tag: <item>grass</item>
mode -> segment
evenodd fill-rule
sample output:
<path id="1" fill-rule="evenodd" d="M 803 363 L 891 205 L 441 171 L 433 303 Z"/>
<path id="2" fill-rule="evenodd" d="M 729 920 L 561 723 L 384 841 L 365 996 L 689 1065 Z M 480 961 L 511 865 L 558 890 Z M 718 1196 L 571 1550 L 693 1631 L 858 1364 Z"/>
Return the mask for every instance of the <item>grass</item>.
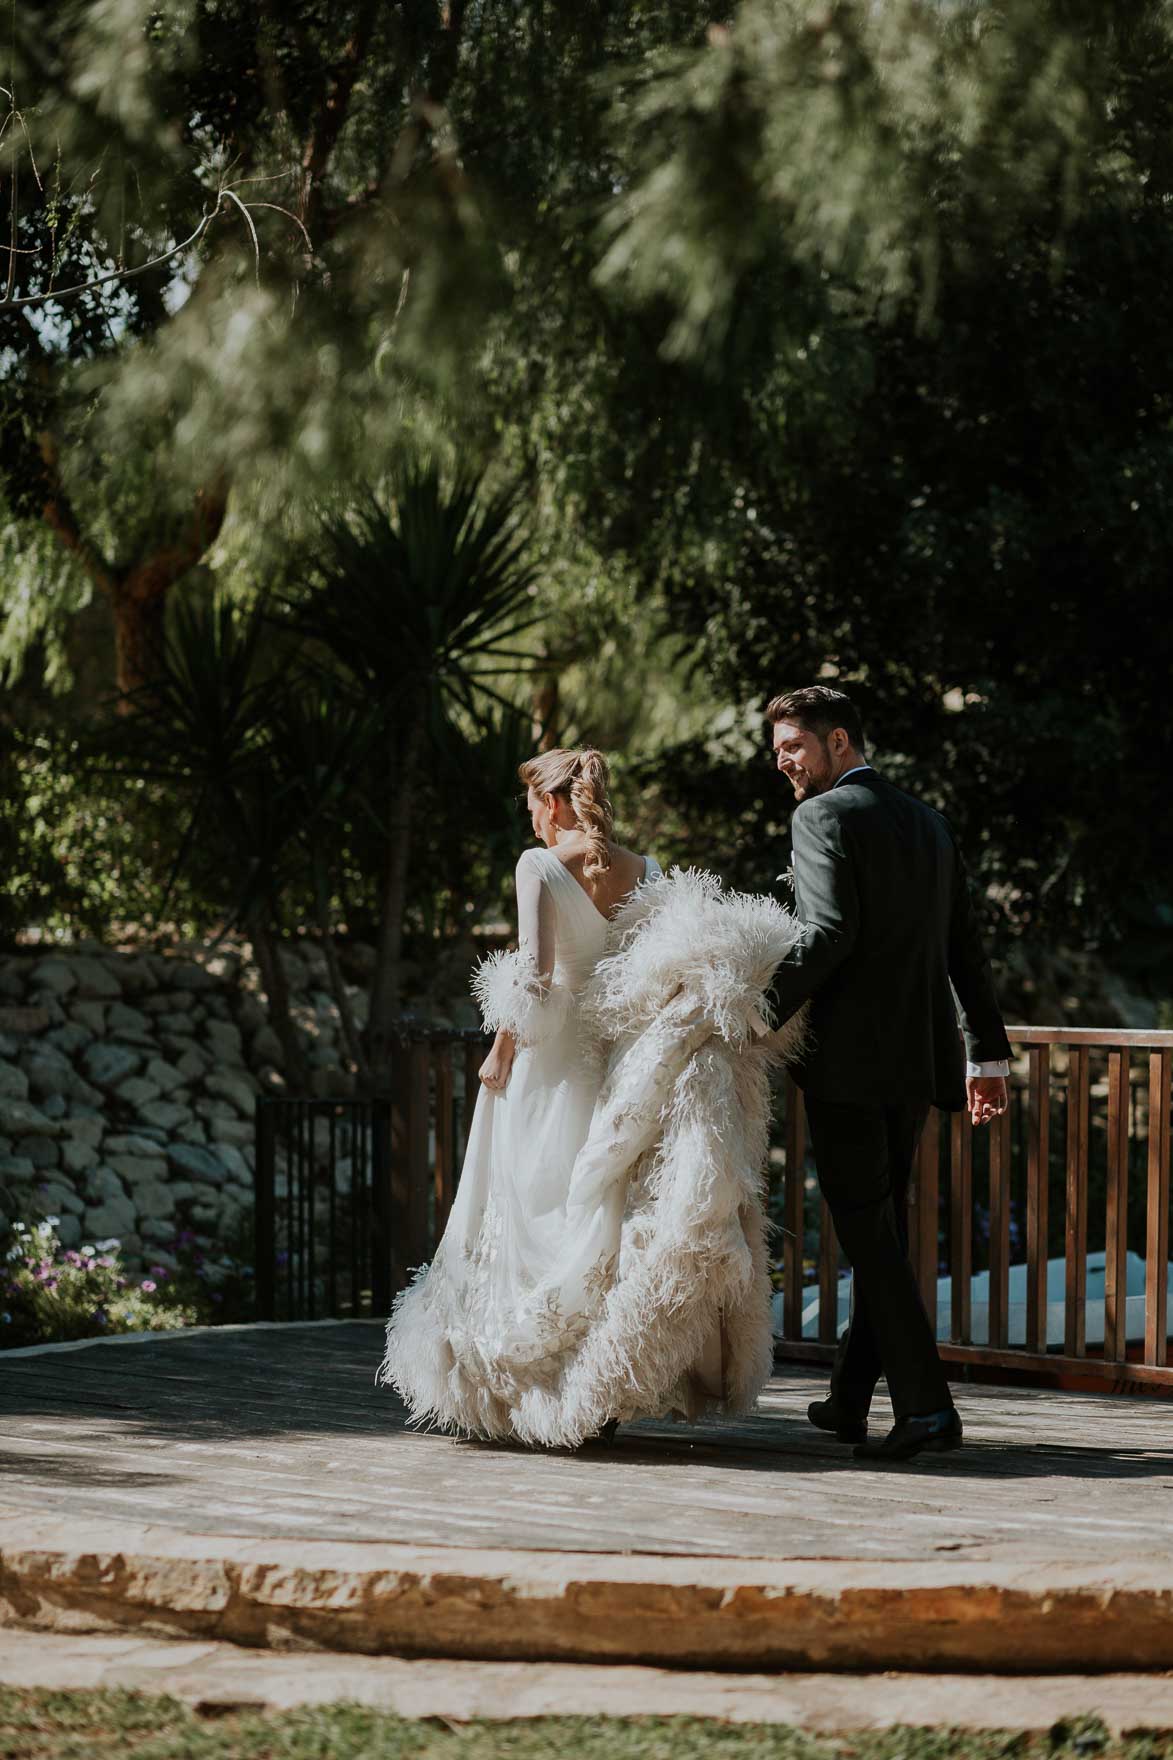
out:
<path id="1" fill-rule="evenodd" d="M 407 1720 L 347 1703 L 270 1714 L 244 1710 L 202 1714 L 173 1699 L 123 1691 L 56 1692 L 0 1688 L 0 1760 L 226 1760 L 569 1760 L 777 1760 L 1173 1760 L 1173 1732 L 1138 1734 L 1114 1741 L 1096 1721 L 1082 1718 L 1037 1735 L 906 1728 L 842 1737 L 820 1737 L 783 1725 L 732 1725 L 692 1719 L 555 1718 L 455 1725 L 439 1719 Z"/>

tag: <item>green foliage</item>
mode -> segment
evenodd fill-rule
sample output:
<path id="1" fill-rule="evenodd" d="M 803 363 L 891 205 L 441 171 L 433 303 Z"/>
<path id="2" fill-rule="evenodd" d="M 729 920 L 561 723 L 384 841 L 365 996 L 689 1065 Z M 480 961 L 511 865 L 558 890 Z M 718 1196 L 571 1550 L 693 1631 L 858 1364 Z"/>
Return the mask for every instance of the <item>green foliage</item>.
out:
<path id="1" fill-rule="evenodd" d="M 65 1250 L 55 1231 L 59 1218 L 49 1217 L 32 1225 L 15 1222 L 4 1266 L 3 1306 L 0 1310 L 0 1349 L 132 1332 L 173 1330 L 200 1322 L 196 1306 L 176 1298 L 167 1285 L 165 1271 L 160 1278 L 149 1276 L 135 1284 L 125 1273 L 118 1252 L 119 1242 L 113 1239 Z"/>

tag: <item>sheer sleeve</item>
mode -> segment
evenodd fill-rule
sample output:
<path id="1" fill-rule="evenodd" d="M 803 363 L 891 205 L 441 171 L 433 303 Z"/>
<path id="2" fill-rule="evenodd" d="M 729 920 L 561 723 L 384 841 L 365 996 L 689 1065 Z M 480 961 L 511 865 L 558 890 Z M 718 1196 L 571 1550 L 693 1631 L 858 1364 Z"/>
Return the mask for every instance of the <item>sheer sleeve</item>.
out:
<path id="1" fill-rule="evenodd" d="M 531 850 L 523 853 L 517 865 L 515 878 L 517 898 L 519 947 L 523 957 L 531 962 L 543 993 L 548 989 L 554 968 L 556 945 L 555 914 L 552 896 L 542 877 L 540 852 Z"/>
<path id="2" fill-rule="evenodd" d="M 535 1045 L 562 1030 L 574 1007 L 574 996 L 566 986 L 553 982 L 556 950 L 556 914 L 540 850 L 525 851 L 516 868 L 519 948 L 514 952 L 494 952 L 480 962 L 473 976 L 473 993 L 479 1003 L 486 1032 L 509 1031 L 521 1046 Z"/>

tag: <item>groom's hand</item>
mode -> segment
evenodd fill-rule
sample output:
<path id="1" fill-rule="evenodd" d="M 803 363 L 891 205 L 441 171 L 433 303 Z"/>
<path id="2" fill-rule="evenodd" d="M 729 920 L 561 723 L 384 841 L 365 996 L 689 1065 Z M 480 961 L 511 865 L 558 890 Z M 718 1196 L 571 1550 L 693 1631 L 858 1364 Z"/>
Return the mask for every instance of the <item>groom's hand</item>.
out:
<path id="1" fill-rule="evenodd" d="M 1006 1112 L 1008 1105 L 1008 1088 L 1006 1079 L 1000 1076 L 968 1077 L 967 1084 L 968 1108 L 972 1122 L 975 1126 L 989 1123 Z"/>

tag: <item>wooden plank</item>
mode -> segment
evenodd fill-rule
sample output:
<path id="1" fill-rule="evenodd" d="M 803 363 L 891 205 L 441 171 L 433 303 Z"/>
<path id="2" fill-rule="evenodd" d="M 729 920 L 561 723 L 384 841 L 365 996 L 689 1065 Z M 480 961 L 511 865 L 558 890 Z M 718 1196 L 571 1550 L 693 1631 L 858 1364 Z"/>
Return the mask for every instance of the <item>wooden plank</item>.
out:
<path id="1" fill-rule="evenodd" d="M 819 1338 L 822 1343 L 836 1343 L 838 1328 L 838 1293 L 839 1249 L 829 1209 L 824 1199 L 820 1199 L 819 1308 Z"/>
<path id="2" fill-rule="evenodd" d="M 1027 1350 L 1033 1352 L 1047 1349 L 1048 1202 L 1050 1139 L 1050 1047 L 1043 1045 L 1030 1048 L 1027 1178 L 1027 1304 L 1025 1338 Z"/>
<path id="3" fill-rule="evenodd" d="M 1004 1349 L 1008 1341 L 1011 1169 L 1010 1138 L 1011 1116 L 1008 1111 L 990 1123 L 989 1196 L 989 1340 L 991 1348 Z"/>
<path id="4" fill-rule="evenodd" d="M 433 1049 L 433 1062 L 435 1081 L 435 1147 L 434 1192 L 435 1218 L 433 1251 L 442 1236 L 449 1217 L 455 1190 L 454 1155 L 455 1151 L 452 1048 L 449 1044 L 439 1043 Z"/>
<path id="5" fill-rule="evenodd" d="M 913 1261 L 922 1298 L 932 1324 L 936 1329 L 939 1235 L 939 1190 L 940 1112 L 934 1107 L 929 1113 L 918 1145 L 915 1180 L 916 1196 L 915 1209 L 916 1231 L 911 1242 Z"/>
<path id="6" fill-rule="evenodd" d="M 1173 1049 L 1173 1030 L 1158 1030 L 1012 1026 L 1007 1028 L 1007 1034 L 1013 1043 L 1025 1045 L 1061 1045 L 1103 1049 L 1112 1047 L 1130 1049 Z"/>
<path id="7" fill-rule="evenodd" d="M 1065 1279 L 1065 1355 L 1071 1359 L 1083 1358 L 1086 1351 L 1087 1214 L 1089 1147 L 1089 1052 L 1084 1046 L 1071 1049 L 1068 1072 L 1066 1183 Z"/>
<path id="8" fill-rule="evenodd" d="M 1127 1235 L 1129 1091 L 1129 1053 L 1114 1048 L 1109 1054 L 1108 1130 L 1107 1149 L 1108 1176 L 1107 1181 L 1105 1288 L 1105 1357 L 1120 1362 L 1126 1355 Z"/>
<path id="9" fill-rule="evenodd" d="M 972 1174 L 973 1127 L 967 1109 L 952 1115 L 951 1129 L 950 1184 L 951 1221 L 950 1234 L 951 1297 L 951 1338 L 954 1343 L 968 1343 L 972 1333 L 972 1223 L 973 1219 Z"/>
<path id="10" fill-rule="evenodd" d="M 799 1341 L 802 1332 L 804 1220 L 804 1164 L 805 1134 L 801 1092 L 788 1072 L 784 1080 L 785 1108 L 784 1138 L 783 1251 L 783 1337 Z"/>
<path id="11" fill-rule="evenodd" d="M 1149 1366 L 1164 1367 L 1168 1360 L 1168 1292 L 1171 1135 L 1170 1128 L 1170 1076 L 1173 1052 L 1152 1052 L 1149 1061 L 1149 1098 L 1146 1243 L 1145 1339 L 1144 1361 Z"/>

